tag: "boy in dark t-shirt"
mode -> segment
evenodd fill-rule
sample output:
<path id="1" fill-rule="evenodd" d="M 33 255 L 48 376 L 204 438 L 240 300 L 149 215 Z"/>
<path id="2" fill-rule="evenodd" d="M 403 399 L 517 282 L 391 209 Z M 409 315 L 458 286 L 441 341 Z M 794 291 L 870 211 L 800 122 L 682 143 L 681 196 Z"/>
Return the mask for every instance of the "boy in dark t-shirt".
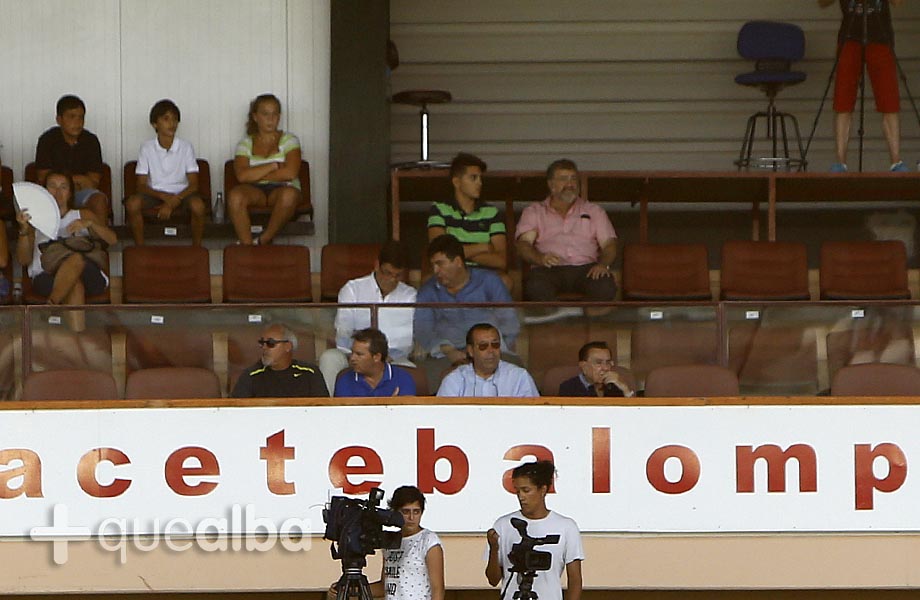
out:
<path id="1" fill-rule="evenodd" d="M 64 95 L 58 101 L 56 107 L 56 121 L 58 125 L 45 131 L 38 140 L 35 161 L 38 174 L 38 183 L 43 185 L 48 173 L 53 170 L 71 174 L 76 189 L 73 202 L 76 208 L 86 208 L 91 210 L 105 222 L 109 221 L 110 207 L 109 199 L 99 189 L 103 168 L 100 143 L 95 135 L 84 129 L 86 106 L 79 97 L 72 95 Z"/>

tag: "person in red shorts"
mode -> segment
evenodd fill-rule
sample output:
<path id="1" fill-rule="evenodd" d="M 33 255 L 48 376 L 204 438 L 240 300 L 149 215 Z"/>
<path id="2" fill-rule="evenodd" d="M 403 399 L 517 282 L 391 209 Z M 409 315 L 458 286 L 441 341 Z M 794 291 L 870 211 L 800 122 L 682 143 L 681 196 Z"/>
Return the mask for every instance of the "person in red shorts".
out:
<path id="1" fill-rule="evenodd" d="M 862 63 L 863 20 L 865 15 L 867 42 L 865 50 L 866 69 L 872 86 L 877 111 L 882 114 L 882 130 L 888 146 L 892 172 L 903 172 L 909 170 L 900 158 L 899 90 L 896 71 L 897 67 L 893 50 L 894 38 L 891 20 L 890 5 L 899 6 L 903 0 L 817 0 L 820 6 L 825 7 L 839 1 L 843 18 L 838 37 L 839 60 L 837 66 L 834 95 L 836 154 L 836 161 L 831 168 L 831 172 L 847 172 L 846 159 L 851 127 Z"/>

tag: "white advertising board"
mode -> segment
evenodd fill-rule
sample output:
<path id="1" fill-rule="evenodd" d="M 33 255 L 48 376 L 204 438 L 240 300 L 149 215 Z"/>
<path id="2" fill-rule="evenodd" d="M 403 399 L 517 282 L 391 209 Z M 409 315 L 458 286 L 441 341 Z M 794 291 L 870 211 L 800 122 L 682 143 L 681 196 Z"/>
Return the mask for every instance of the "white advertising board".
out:
<path id="1" fill-rule="evenodd" d="M 321 508 L 333 493 L 364 493 L 374 484 L 389 492 L 401 485 L 419 485 L 429 498 L 424 524 L 439 532 L 484 532 L 499 515 L 515 510 L 518 502 L 502 483 L 507 471 L 531 457 L 552 458 L 559 470 L 554 492 L 547 499 L 550 508 L 575 518 L 583 532 L 739 532 L 920 531 L 920 482 L 909 476 L 910 460 L 920 457 L 920 406 L 721 406 L 693 407 L 502 406 L 399 406 L 370 406 L 197 408 L 2 411 L 0 420 L 0 535 L 25 537 L 52 522 L 63 536 L 60 517 L 89 535 L 104 535 L 115 522 L 132 534 L 178 534 L 203 525 L 228 533 L 256 533 L 268 523 L 282 531 L 286 522 L 315 534 L 323 531 Z"/>

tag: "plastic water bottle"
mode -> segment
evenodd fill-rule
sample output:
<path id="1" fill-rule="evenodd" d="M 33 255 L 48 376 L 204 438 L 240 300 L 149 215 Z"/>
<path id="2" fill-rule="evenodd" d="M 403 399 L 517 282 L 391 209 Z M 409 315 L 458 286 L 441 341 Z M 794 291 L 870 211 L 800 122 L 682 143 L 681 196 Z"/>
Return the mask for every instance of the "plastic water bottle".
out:
<path id="1" fill-rule="evenodd" d="M 223 196 L 222 192 L 217 192 L 215 202 L 213 208 L 213 216 L 214 222 L 219 224 L 224 222 L 224 210 Z"/>

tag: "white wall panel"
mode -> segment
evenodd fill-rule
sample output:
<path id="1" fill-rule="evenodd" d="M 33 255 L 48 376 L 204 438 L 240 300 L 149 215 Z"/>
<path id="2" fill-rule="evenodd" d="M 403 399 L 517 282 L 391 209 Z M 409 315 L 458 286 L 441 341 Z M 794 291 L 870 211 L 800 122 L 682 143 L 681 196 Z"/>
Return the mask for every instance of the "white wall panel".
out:
<path id="1" fill-rule="evenodd" d="M 119 11 L 117 0 L 97 0 L 86 2 L 63 0 L 42 0 L 34 2 L 19 0 L 0 0 L 0 49 L 2 81 L 0 85 L 0 139 L 3 163 L 13 167 L 18 179 L 25 164 L 34 160 L 35 145 L 40 134 L 55 123 L 55 103 L 64 93 L 76 93 L 87 103 L 86 127 L 99 137 L 105 159 L 120 155 Z"/>
<path id="2" fill-rule="evenodd" d="M 448 159 L 459 150 L 477 152 L 495 168 L 541 168 L 550 160 L 564 154 L 575 158 L 586 168 L 627 168 L 732 170 L 748 115 L 766 106 L 763 93 L 734 84 L 734 75 L 753 68 L 736 53 L 737 32 L 747 19 L 772 19 L 796 22 L 806 30 L 806 58 L 796 67 L 808 73 L 808 81 L 780 93 L 778 106 L 798 116 L 803 134 L 807 139 L 832 66 L 839 12 L 835 6 L 822 11 L 814 0 L 700 0 L 692 3 L 667 0 L 520 0 L 451 2 L 447 0 L 391 0 L 391 36 L 400 50 L 401 65 L 393 74 L 392 89 L 449 89 L 454 102 L 431 107 L 431 153 L 435 159 Z M 894 10 L 898 55 L 915 92 L 920 93 L 920 5 L 909 2 Z M 393 105 L 391 151 L 393 162 L 417 158 L 419 128 L 416 108 Z M 832 160 L 832 117 L 828 102 L 809 155 L 814 169 L 825 170 Z M 867 170 L 888 168 L 878 115 L 873 112 L 870 93 L 867 115 Z M 902 89 L 903 157 L 912 162 L 920 151 L 920 124 Z"/>

